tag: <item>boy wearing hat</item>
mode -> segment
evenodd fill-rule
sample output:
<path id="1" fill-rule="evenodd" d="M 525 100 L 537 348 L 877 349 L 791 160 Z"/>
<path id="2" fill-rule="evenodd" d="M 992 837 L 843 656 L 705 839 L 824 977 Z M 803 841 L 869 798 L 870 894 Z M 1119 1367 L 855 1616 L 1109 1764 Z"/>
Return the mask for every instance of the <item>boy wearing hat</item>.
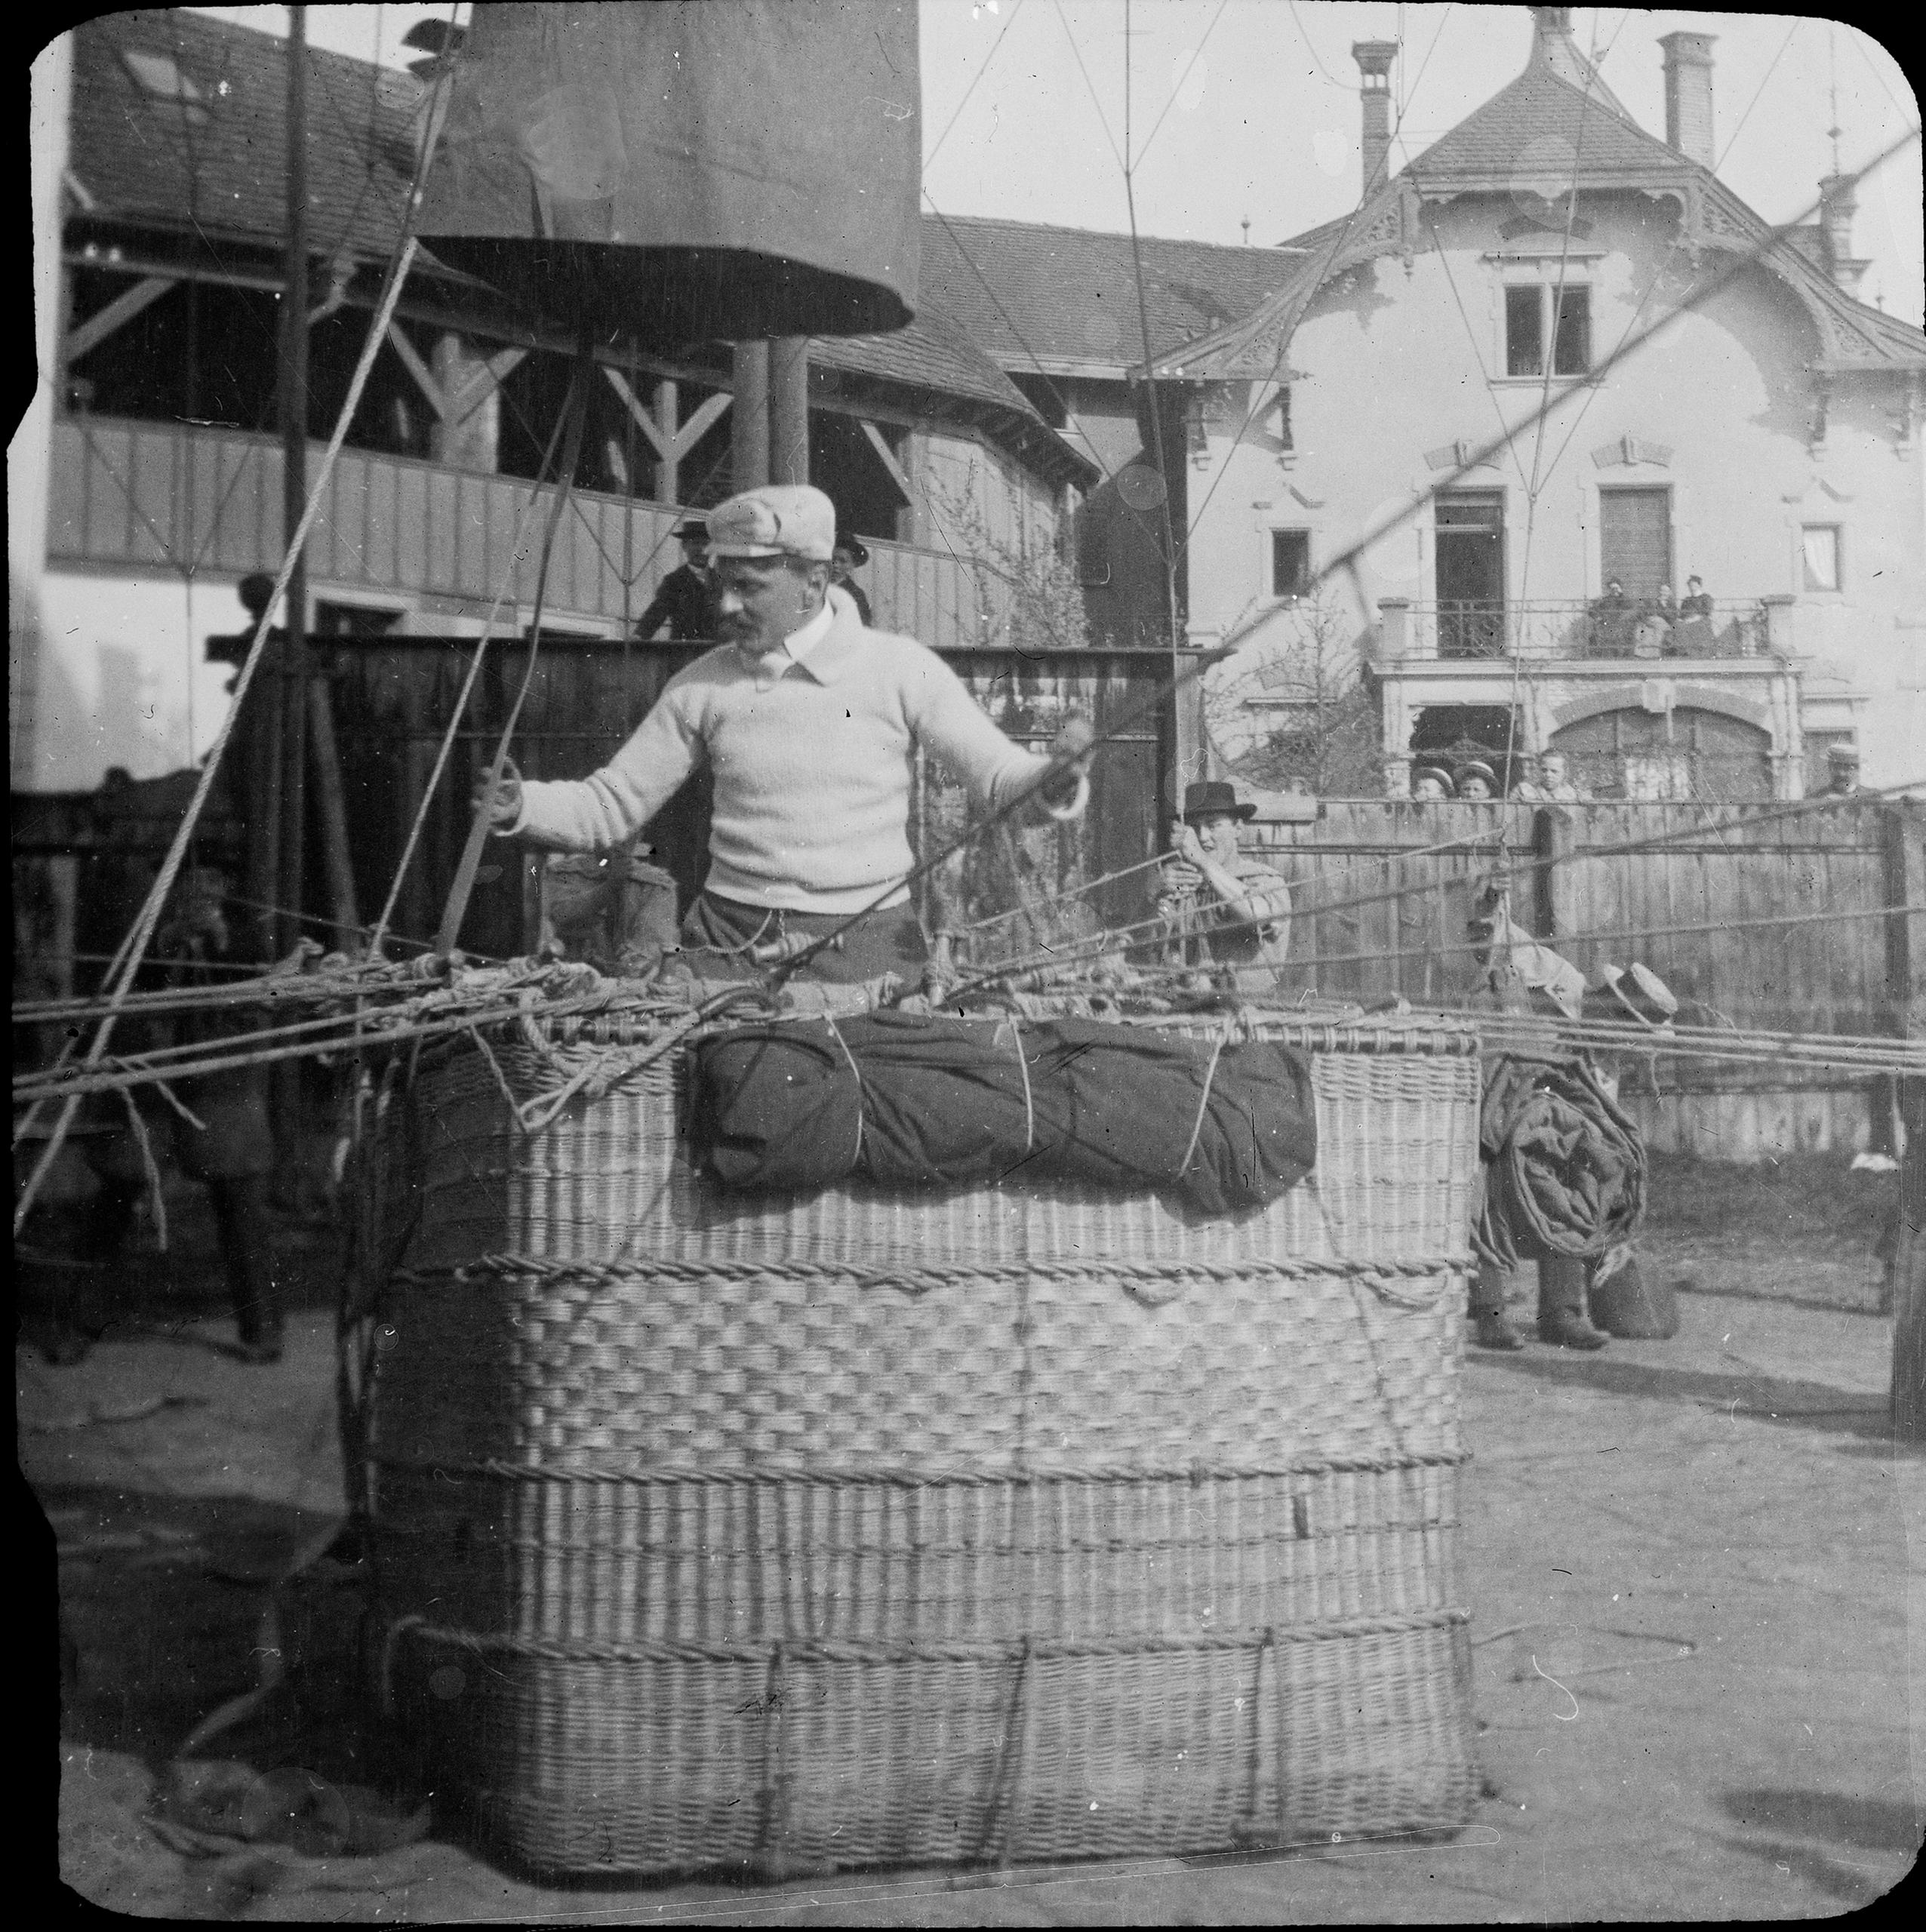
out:
<path id="1" fill-rule="evenodd" d="M 1005 738 L 938 656 L 912 639 L 866 629 L 850 601 L 830 587 L 835 512 L 825 494 L 808 485 L 770 485 L 731 497 L 707 519 L 722 644 L 676 675 L 632 737 L 602 770 L 580 781 L 526 782 L 509 776 L 488 802 L 497 831 L 566 851 L 608 851 L 640 832 L 696 769 L 706 766 L 714 778 L 708 878 L 681 929 L 698 972 L 712 977 L 751 972 L 834 934 L 808 968 L 817 979 L 850 983 L 919 972 L 928 954 L 906 884 L 915 865 L 907 827 L 915 752 L 933 753 L 985 808 L 998 809 L 1034 792 L 1055 817 L 1077 817 L 1088 794 L 1078 759 L 1094 742 L 1088 721 L 1072 717 L 1046 758 Z"/>
<path id="2" fill-rule="evenodd" d="M 1205 780 L 1186 786 L 1182 815 L 1174 829 L 1174 857 L 1164 863 L 1156 910 L 1177 934 L 1186 964 L 1228 965 L 1238 969 L 1238 984 L 1250 991 L 1270 988 L 1288 955 L 1291 899 L 1287 881 L 1258 859 L 1239 851 L 1239 827 L 1255 816 L 1255 805 L 1238 801 L 1230 783 Z"/>
<path id="3" fill-rule="evenodd" d="M 1469 801 L 1488 801 L 1497 797 L 1497 782 L 1496 773 L 1490 765 L 1478 761 L 1471 761 L 1460 768 L 1456 777 L 1457 793 L 1460 800 Z"/>
<path id="4" fill-rule="evenodd" d="M 678 525 L 672 533 L 681 543 L 685 562 L 663 577 L 652 600 L 638 621 L 634 634 L 638 641 L 654 639 L 665 623 L 669 626 L 671 640 L 678 642 L 708 641 L 718 636 L 713 586 L 708 566 L 709 528 L 703 519 L 690 518 Z"/>
<path id="5" fill-rule="evenodd" d="M 854 581 L 852 572 L 869 562 L 869 552 L 860 540 L 854 536 L 838 535 L 832 553 L 832 580 L 835 586 L 851 598 L 864 626 L 872 625 L 872 608 L 864 591 Z"/>
<path id="6" fill-rule="evenodd" d="M 1449 773 L 1440 767 L 1429 766 L 1419 768 L 1413 773 L 1411 782 L 1411 796 L 1417 802 L 1448 800 L 1456 796 L 1456 786 Z"/>

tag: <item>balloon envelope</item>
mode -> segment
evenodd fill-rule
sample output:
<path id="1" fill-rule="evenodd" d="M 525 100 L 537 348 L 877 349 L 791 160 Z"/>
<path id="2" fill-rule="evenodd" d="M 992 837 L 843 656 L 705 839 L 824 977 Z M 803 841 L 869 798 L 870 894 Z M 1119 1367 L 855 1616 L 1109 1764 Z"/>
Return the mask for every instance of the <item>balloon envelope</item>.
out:
<path id="1" fill-rule="evenodd" d="M 548 315 L 602 334 L 617 331 L 663 341 L 874 333 L 906 326 L 915 310 L 920 182 L 920 90 L 915 0 L 649 0 L 630 5 L 492 5 L 474 8 L 417 229 L 433 254 Z"/>

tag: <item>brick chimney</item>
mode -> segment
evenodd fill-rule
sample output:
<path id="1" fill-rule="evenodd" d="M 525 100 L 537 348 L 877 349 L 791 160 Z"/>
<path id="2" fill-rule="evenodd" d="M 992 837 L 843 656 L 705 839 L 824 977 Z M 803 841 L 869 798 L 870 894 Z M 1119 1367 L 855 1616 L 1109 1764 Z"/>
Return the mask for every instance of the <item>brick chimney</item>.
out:
<path id="1" fill-rule="evenodd" d="M 1716 37 L 1698 32 L 1675 32 L 1662 38 L 1667 143 L 1682 155 L 1710 169 L 1715 161 L 1712 48 Z"/>
<path id="2" fill-rule="evenodd" d="M 1398 51 L 1398 42 L 1372 40 L 1354 44 L 1351 51 L 1361 72 L 1361 128 L 1363 197 L 1368 200 L 1388 179 L 1391 135 L 1389 71 Z"/>
<path id="3" fill-rule="evenodd" d="M 1857 298 L 1860 283 L 1870 262 L 1851 256 L 1853 219 L 1857 206 L 1852 178 L 1834 174 L 1823 178 L 1819 185 L 1821 200 L 1820 225 L 1824 237 L 1826 265 L 1835 281 L 1845 293 Z"/>

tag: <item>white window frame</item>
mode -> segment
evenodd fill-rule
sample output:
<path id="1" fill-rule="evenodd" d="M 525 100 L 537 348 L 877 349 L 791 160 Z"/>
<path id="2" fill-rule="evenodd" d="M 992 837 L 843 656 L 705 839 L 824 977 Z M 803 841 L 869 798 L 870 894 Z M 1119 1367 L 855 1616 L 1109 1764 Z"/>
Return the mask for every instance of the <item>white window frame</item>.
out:
<path id="1" fill-rule="evenodd" d="M 1544 354 L 1549 358 L 1555 354 L 1555 320 L 1552 297 L 1561 283 L 1567 291 L 1585 290 L 1588 303 L 1588 365 L 1583 371 L 1551 376 L 1554 385 L 1574 385 L 1597 381 L 1597 286 L 1592 272 L 1602 252 L 1589 250 L 1581 257 L 1576 251 L 1564 262 L 1562 275 L 1557 250 L 1547 257 L 1534 257 L 1523 263 L 1512 257 L 1487 257 L 1501 270 L 1495 281 L 1492 318 L 1493 352 L 1489 380 L 1492 386 L 1543 386 L 1546 374 L 1509 375 L 1508 300 L 1511 289 L 1534 287 L 1540 291 L 1540 312 Z"/>
<path id="2" fill-rule="evenodd" d="M 1844 594 L 1845 560 L 1844 528 L 1841 522 L 1833 521 L 1810 522 L 1801 521 L 1795 531 L 1795 574 L 1799 595 L 1806 596 L 1837 597 Z M 1807 541 L 1810 534 L 1829 533 L 1833 543 L 1832 558 L 1833 582 L 1829 585 L 1816 585 L 1809 581 Z"/>

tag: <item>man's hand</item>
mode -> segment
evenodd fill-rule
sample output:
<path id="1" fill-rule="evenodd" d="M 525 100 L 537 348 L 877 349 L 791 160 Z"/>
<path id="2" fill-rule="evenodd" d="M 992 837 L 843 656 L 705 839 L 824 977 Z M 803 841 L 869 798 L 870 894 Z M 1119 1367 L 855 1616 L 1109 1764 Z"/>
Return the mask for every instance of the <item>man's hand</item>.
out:
<path id="1" fill-rule="evenodd" d="M 1161 891 L 1170 895 L 1194 895 L 1201 891 L 1205 881 L 1203 872 L 1195 866 L 1181 858 L 1165 861 L 1161 874 Z"/>
<path id="2" fill-rule="evenodd" d="M 1075 803 L 1083 783 L 1097 734 L 1094 723 L 1079 711 L 1068 712 L 1050 747 L 1052 760 L 1075 759 L 1052 775 L 1039 789 L 1039 795 L 1047 805 L 1061 810 Z"/>
<path id="3" fill-rule="evenodd" d="M 1180 820 L 1173 826 L 1172 850 L 1191 868 L 1201 868 L 1209 855 L 1203 841 L 1194 827 Z"/>
<path id="4" fill-rule="evenodd" d="M 497 830 L 513 824 L 521 810 L 521 779 L 511 761 L 506 763 L 501 780 L 491 788 L 490 768 L 479 768 L 475 774 L 471 805 L 475 811 L 488 810 L 491 823 Z"/>

